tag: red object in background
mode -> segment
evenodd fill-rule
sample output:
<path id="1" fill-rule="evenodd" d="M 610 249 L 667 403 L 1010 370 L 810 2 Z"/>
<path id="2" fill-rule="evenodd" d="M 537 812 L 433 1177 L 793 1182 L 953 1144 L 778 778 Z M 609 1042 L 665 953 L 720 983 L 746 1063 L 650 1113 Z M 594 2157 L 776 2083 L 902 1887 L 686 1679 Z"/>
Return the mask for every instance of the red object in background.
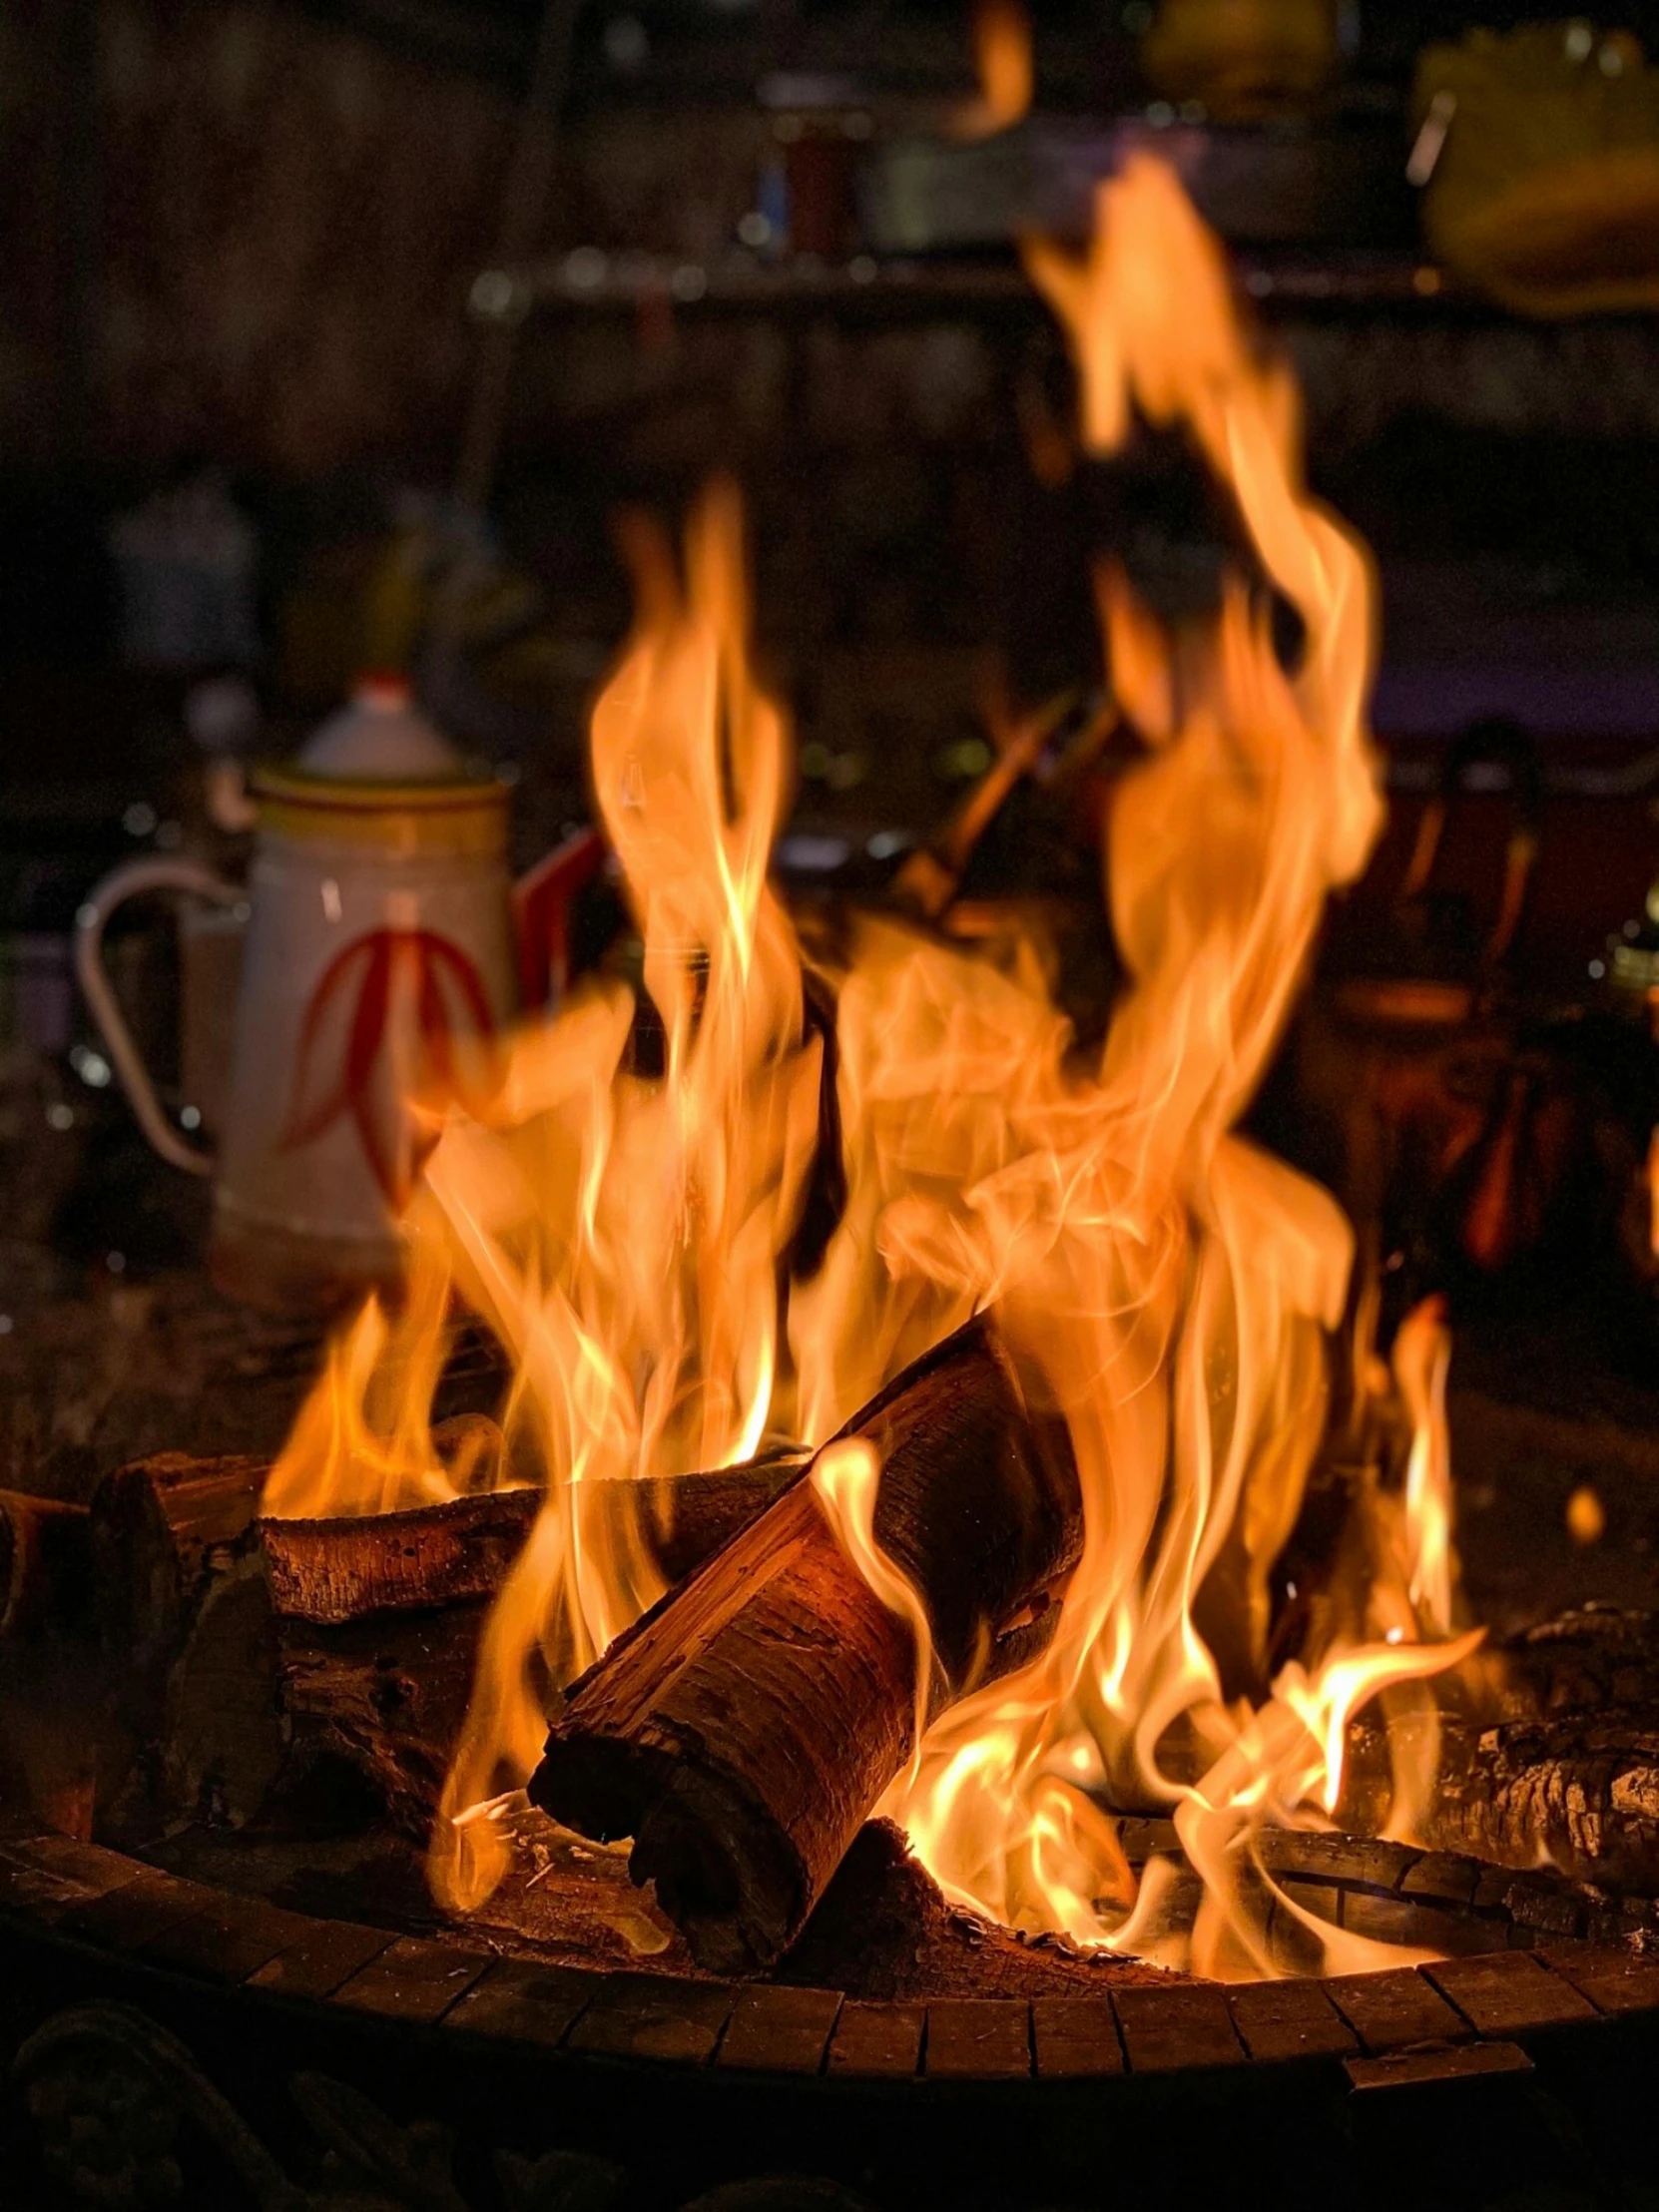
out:
<path id="1" fill-rule="evenodd" d="M 1618 1214 L 1651 1118 L 1643 1106 L 1642 1033 L 1607 981 L 1614 951 L 1639 932 L 1659 841 L 1653 799 L 1659 758 L 1558 749 L 1553 762 L 1517 724 L 1490 722 L 1427 757 L 1393 754 L 1388 829 L 1362 883 L 1333 909 L 1320 988 L 1303 1004 L 1296 1047 L 1301 1095 L 1342 1134 L 1341 1195 L 1354 1217 L 1478 1278 L 1497 1279 L 1523 1262 L 1584 1256 Z M 1634 1027 L 1635 1051 L 1619 1042 Z"/>
<path id="2" fill-rule="evenodd" d="M 1511 959 L 1519 984 L 1577 998 L 1595 991 L 1590 962 L 1608 958 L 1608 937 L 1643 912 L 1647 890 L 1659 872 L 1659 764 L 1650 745 L 1580 741 L 1537 744 L 1542 787 L 1537 854 Z M 1384 926 L 1408 871 L 1424 813 L 1432 804 L 1444 747 L 1394 745 L 1381 741 L 1391 765 L 1387 828 L 1364 879 L 1346 899 L 1345 925 L 1358 930 Z M 1464 789 L 1438 857 L 1435 877 L 1445 892 L 1462 896 L 1473 914 L 1491 917 L 1501 904 L 1514 819 L 1513 796 L 1506 782 L 1495 777 L 1481 789 Z"/>
<path id="3" fill-rule="evenodd" d="M 583 830 L 572 834 L 517 881 L 513 894 L 523 1006 L 531 1014 L 556 1003 L 570 984 L 571 932 L 574 903 L 580 892 L 603 872 L 609 849 L 596 830 Z"/>
<path id="4" fill-rule="evenodd" d="M 843 256 L 854 242 L 856 225 L 854 197 L 855 148 L 839 117 L 812 117 L 786 119 L 793 127 L 786 140 L 785 160 L 789 203 L 789 246 L 795 254 L 836 260 Z"/>

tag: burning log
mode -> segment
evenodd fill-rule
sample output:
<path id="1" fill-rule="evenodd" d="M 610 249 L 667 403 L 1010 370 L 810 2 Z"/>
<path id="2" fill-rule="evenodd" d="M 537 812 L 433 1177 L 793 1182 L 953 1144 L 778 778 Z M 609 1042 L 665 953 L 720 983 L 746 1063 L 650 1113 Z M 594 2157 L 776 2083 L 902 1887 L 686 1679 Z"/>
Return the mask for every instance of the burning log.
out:
<path id="1" fill-rule="evenodd" d="M 459 1604 L 493 1596 L 525 1541 L 542 1503 L 541 1490 L 519 1486 L 387 1515 L 304 1519 L 261 1518 L 260 1543 L 278 1611 L 324 1626 L 340 1625 L 371 1614 Z M 726 1543 L 783 1490 L 806 1461 L 806 1454 L 783 1454 L 724 1470 L 645 1480 L 631 1487 L 659 1567 L 671 1583 L 680 1579 Z"/>
<path id="2" fill-rule="evenodd" d="M 107 1648 L 138 1664 L 175 1655 L 218 1580 L 236 1565 L 258 1516 L 271 1461 L 251 1454 L 201 1458 L 169 1452 L 126 1464 L 99 1485 L 87 1525 L 98 1616 Z M 527 1486 L 487 1491 L 392 1514 L 264 1521 L 261 1536 L 279 1604 L 298 1617 L 336 1625 L 378 1612 L 448 1604 L 491 1596 L 521 1547 L 539 1508 L 540 1491 Z M 744 1467 L 646 1481 L 640 1493 L 652 1547 L 665 1577 L 677 1581 L 728 1540 L 785 1484 L 802 1460 L 781 1454 Z M 79 1510 L 3 1492 L 0 1507 L 23 1530 L 39 1525 L 40 1516 Z M 464 1418 L 437 1424 L 433 1437 L 442 1458 L 452 1435 L 475 1425 Z M 12 1553 L 0 1549 L 0 1571 Z"/>
<path id="3" fill-rule="evenodd" d="M 86 1507 L 7 1490 L 0 1492 L 0 1641 L 28 1637 L 47 1629 L 78 1625 L 88 1611 L 91 1594 L 90 1516 Z"/>
<path id="4" fill-rule="evenodd" d="M 1445 1687 L 1434 1788 L 1419 1825 L 1420 1840 L 1435 1849 L 1467 1853 L 1500 1866 L 1530 1871 L 1543 1856 L 1571 1875 L 1649 1896 L 1659 1890 L 1659 1620 L 1651 1614 L 1605 1610 L 1570 1614 L 1473 1657 Z M 1354 1723 L 1342 1817 L 1350 1828 L 1375 1833 L 1388 1810 L 1389 1723 L 1374 1710 Z"/>
<path id="5" fill-rule="evenodd" d="M 273 1604 L 279 1613 L 325 1626 L 342 1625 L 372 1614 L 463 1604 L 493 1594 L 522 1547 L 541 1504 L 541 1492 L 521 1487 L 491 1491 L 385 1515 L 259 1519 L 259 1549 L 270 1581 Z"/>
<path id="6" fill-rule="evenodd" d="M 351 1519 L 291 1520 L 250 1516 L 242 1536 L 220 1555 L 169 1679 L 162 1730 L 170 1798 L 240 1827 L 278 1792 L 290 1799 L 330 1772 L 351 1777 L 350 1799 L 365 1799 L 395 1827 L 424 1842 L 471 1693 L 477 1649 L 490 1602 L 527 1539 L 542 1502 L 539 1489 L 483 1492 L 408 1511 Z M 776 1498 L 804 1462 L 797 1456 L 629 1486 L 660 1568 L 672 1580 L 690 1572 Z"/>
<path id="7" fill-rule="evenodd" d="M 1483 1727 L 1458 1714 L 1441 1717 L 1433 1794 L 1413 1828 L 1413 1840 L 1430 1849 L 1463 1854 L 1524 1873 L 1546 1862 L 1576 1879 L 1647 1897 L 1659 1891 L 1659 1706 L 1550 1716 Z M 1350 1767 L 1338 1816 L 1342 1828 L 1358 1835 L 1379 1834 L 1390 1810 L 1389 1730 L 1381 1719 L 1367 1717 L 1350 1729 Z"/>
<path id="8" fill-rule="evenodd" d="M 808 1480 L 799 1481 L 688 1583 L 643 1617 L 573 1689 L 530 1786 L 531 1798 L 562 1823 L 594 1838 L 634 1837 L 631 1871 L 683 1930 L 700 1964 L 724 1972 L 752 1972 L 770 1965 L 801 1929 L 861 1826 L 909 1756 L 915 1720 L 917 1655 L 911 1627 L 881 1601 L 841 1549 Z M 1068 1438 L 1059 1419 L 1032 1417 L 992 1327 L 980 1320 L 913 1365 L 842 1432 L 873 1444 L 881 1465 L 874 1538 L 925 1603 L 934 1646 L 931 1713 L 1030 1658 L 1052 1626 L 1050 1595 L 1081 1552 L 1082 1505 Z"/>

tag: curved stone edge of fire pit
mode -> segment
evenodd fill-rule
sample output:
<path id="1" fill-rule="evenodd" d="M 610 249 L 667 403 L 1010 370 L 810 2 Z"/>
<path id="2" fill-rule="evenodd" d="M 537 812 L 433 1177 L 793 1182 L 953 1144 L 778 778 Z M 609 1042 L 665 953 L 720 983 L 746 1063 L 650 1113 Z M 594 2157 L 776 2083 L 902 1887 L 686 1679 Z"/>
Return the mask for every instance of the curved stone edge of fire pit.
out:
<path id="1" fill-rule="evenodd" d="M 0 1924 L 224 1991 L 234 1989 L 574 2058 L 633 2060 L 854 2083 L 1070 2082 L 1316 2061 L 1344 2064 L 1355 2088 L 1525 2068 L 1528 2037 L 1587 2024 L 1659 2014 L 1659 1956 L 1620 1944 L 1545 1938 L 1517 1924 L 1524 1945 L 1355 1976 L 1225 1986 L 1173 1978 L 1167 1987 L 1121 1987 L 1086 1996 L 859 2002 L 828 1990 L 542 1965 L 474 1949 L 456 1939 L 403 1936 L 364 1925 L 316 1919 L 157 1870 L 145 1862 L 20 1821 L 0 1827 Z"/>

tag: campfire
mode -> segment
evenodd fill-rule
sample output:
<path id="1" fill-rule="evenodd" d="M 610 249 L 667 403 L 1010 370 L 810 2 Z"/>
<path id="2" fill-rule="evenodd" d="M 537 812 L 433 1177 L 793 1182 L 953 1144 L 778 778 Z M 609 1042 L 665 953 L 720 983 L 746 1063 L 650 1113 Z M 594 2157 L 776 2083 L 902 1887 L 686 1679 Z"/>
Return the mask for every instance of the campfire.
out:
<path id="1" fill-rule="evenodd" d="M 1375 1284 L 1356 1279 L 1354 1232 L 1330 1195 L 1238 1133 L 1303 983 L 1327 901 L 1362 872 L 1382 818 L 1366 717 L 1378 610 L 1367 551 L 1304 487 L 1295 385 L 1240 317 L 1223 257 L 1166 168 L 1140 157 L 1103 190 L 1087 256 L 1033 244 L 1027 262 L 1075 356 L 1085 451 L 1109 458 L 1147 427 L 1185 435 L 1238 515 L 1241 554 L 1214 621 L 1166 629 L 1111 565 L 1096 578 L 1120 757 L 1104 828 L 1104 898 L 1127 979 L 1102 1046 L 1082 1050 L 1055 995 L 1050 945 L 1014 921 L 974 951 L 899 905 L 793 914 L 768 872 L 792 794 L 789 725 L 754 666 L 741 506 L 725 485 L 705 494 L 683 547 L 633 528 L 638 625 L 591 717 L 592 790 L 643 946 L 642 981 L 595 975 L 505 1044 L 486 1100 L 414 1099 L 425 1165 L 407 1215 L 408 1293 L 394 1313 L 371 1300 L 344 1331 L 273 1469 L 148 1465 L 115 1490 L 101 1536 L 164 1609 L 178 1558 L 216 1513 L 261 1515 L 192 1625 L 172 1693 L 169 1758 L 179 1795 L 236 1826 L 302 1781 L 348 1768 L 391 1823 L 425 1838 L 432 1895 L 450 1916 L 482 1912 L 532 1825 L 630 1851 L 629 1870 L 705 1969 L 765 1973 L 799 1938 L 869 1821 L 890 1821 L 951 1909 L 1029 1940 L 1231 1980 L 1363 1971 L 1435 1954 L 1324 1915 L 1287 1873 L 1354 1836 L 1603 1875 L 1645 1816 L 1627 1759 L 1538 1737 L 1571 1669 L 1625 1663 L 1588 1629 L 1497 1660 L 1462 1620 L 1451 1526 L 1444 1313 L 1421 1307 L 1378 1359 Z M 497 1345 L 509 1376 L 496 1415 L 442 1418 L 444 1375 L 462 1325 Z M 1569 1751 L 1595 1766 L 1590 1799 L 1559 1783 Z"/>

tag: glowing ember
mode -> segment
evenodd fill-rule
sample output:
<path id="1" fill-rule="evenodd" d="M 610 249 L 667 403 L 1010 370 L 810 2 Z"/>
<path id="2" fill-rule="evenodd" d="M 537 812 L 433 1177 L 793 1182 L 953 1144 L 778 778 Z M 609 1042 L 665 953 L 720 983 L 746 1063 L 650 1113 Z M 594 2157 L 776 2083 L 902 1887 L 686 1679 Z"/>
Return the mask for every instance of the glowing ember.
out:
<path id="1" fill-rule="evenodd" d="M 1373 669 L 1375 594 L 1365 551 L 1302 487 L 1295 389 L 1240 328 L 1222 256 L 1165 168 L 1142 158 L 1103 190 L 1089 258 L 1033 250 L 1031 272 L 1063 321 L 1080 373 L 1087 447 L 1115 452 L 1137 419 L 1186 429 L 1235 500 L 1263 573 L 1304 626 L 1295 672 L 1274 651 L 1268 595 L 1235 580 L 1209 633 L 1173 644 L 1114 571 L 1099 580 L 1115 694 L 1147 750 L 1115 794 L 1105 872 L 1116 938 L 1132 981 L 1095 1065 L 1081 1065 L 1033 944 L 977 960 L 886 919 L 849 917 L 833 954 L 805 954 L 765 871 L 787 798 L 787 732 L 750 674 L 740 523 L 732 494 L 715 492 L 692 526 L 683 588 L 663 546 L 640 545 L 640 623 L 592 721 L 594 791 L 644 938 L 644 987 L 663 1029 L 660 1071 L 634 1049 L 639 1001 L 621 982 L 594 983 L 514 1043 L 499 1095 L 473 1112 L 450 1105 L 410 1216 L 414 1290 L 395 1328 L 370 1308 L 339 1347 L 272 1481 L 283 1512 L 383 1510 L 526 1467 L 546 1486 L 539 1525 L 497 1602 L 433 1846 L 434 1887 L 451 1907 L 475 1906 L 501 1872 L 500 1825 L 476 1810 L 524 1781 L 541 1750 L 547 1690 L 584 1667 L 659 1594 L 631 1477 L 738 1462 L 771 1437 L 822 1443 L 906 1365 L 983 1307 L 1068 1421 L 1084 1494 L 1085 1548 L 1043 1656 L 939 1718 L 885 1804 L 948 1895 L 1004 1923 L 1230 1975 L 1283 1971 L 1268 1907 L 1303 1925 L 1308 1963 L 1357 1967 L 1402 1956 L 1308 1919 L 1274 1889 L 1255 1844 L 1268 1825 L 1326 1826 L 1338 1804 L 1351 1716 L 1461 1659 L 1474 1639 L 1445 1642 L 1453 1613 L 1442 1318 L 1425 1310 L 1399 1339 L 1396 1378 L 1416 1425 L 1398 1543 L 1342 1635 L 1269 1676 L 1270 1574 L 1294 1527 L 1327 1417 L 1330 1337 L 1344 1316 L 1354 1240 L 1330 1196 L 1234 1134 L 1282 1030 L 1329 891 L 1358 875 L 1382 821 L 1363 715 Z M 426 1423 L 452 1298 L 496 1332 L 514 1367 L 495 1471 L 442 1467 Z M 1136 1892 L 1105 1807 L 1170 1810 L 1206 1897 L 1191 1935 L 1164 1928 L 1156 1881 Z M 871 1534 L 875 1468 L 862 1446 L 823 1456 L 813 1478 L 847 1551 L 887 1606 L 916 1605 Z M 799 1262 L 795 1243 L 820 1159 L 823 1054 L 811 1003 L 834 1002 L 841 1204 L 822 1254 Z M 1395 1829 L 1432 1781 L 1436 1736 L 1424 1725 L 1396 1782 Z M 918 1700 L 930 1664 L 919 1618 Z"/>
<path id="2" fill-rule="evenodd" d="M 1586 1547 L 1599 1542 L 1606 1531 L 1606 1512 L 1599 1494 L 1593 1486 L 1585 1484 L 1575 1488 L 1568 1499 L 1565 1516 L 1568 1530 L 1574 1541 Z"/>

